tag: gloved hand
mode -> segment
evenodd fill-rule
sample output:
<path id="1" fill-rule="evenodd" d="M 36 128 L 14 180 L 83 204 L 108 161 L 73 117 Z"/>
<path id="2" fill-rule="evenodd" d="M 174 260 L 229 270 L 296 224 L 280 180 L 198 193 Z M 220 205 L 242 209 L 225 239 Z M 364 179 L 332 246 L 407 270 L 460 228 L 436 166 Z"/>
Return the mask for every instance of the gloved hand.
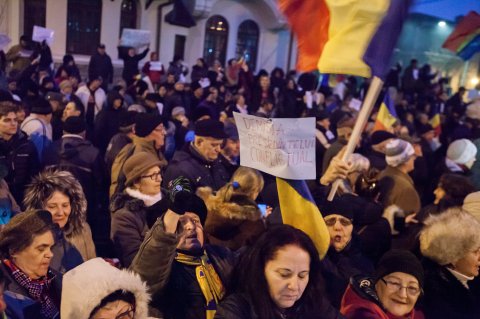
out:
<path id="1" fill-rule="evenodd" d="M 192 195 L 192 191 L 190 182 L 186 177 L 180 176 L 174 180 L 170 181 L 168 187 L 169 191 L 170 205 L 169 209 L 177 214 L 182 215 L 184 214 L 188 205 L 189 200 Z"/>

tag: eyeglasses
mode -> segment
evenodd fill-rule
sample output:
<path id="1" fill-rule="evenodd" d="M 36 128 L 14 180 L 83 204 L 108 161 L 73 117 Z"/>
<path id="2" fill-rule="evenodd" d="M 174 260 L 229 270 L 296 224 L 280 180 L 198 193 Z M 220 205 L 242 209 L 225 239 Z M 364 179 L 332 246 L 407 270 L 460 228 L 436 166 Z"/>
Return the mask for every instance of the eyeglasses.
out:
<path id="1" fill-rule="evenodd" d="M 149 178 L 153 181 L 157 181 L 161 176 L 161 172 L 158 172 L 154 173 L 150 175 L 141 176 L 141 178 Z"/>
<path id="2" fill-rule="evenodd" d="M 381 281 L 383 281 L 389 290 L 393 291 L 394 292 L 399 292 L 401 289 L 406 288 L 407 294 L 414 297 L 418 296 L 422 291 L 423 290 L 419 287 L 413 286 L 404 286 L 397 282 L 386 280 L 382 278 Z"/>
<path id="3" fill-rule="evenodd" d="M 133 308 L 126 311 L 116 316 L 115 319 L 134 319 L 135 309 L 136 308 Z"/>
<path id="4" fill-rule="evenodd" d="M 348 226 L 352 225 L 352 220 L 346 218 L 340 217 L 335 217 L 331 218 L 325 219 L 325 224 L 328 226 L 334 226 L 336 223 L 338 219 L 340 223 L 343 226 Z"/>

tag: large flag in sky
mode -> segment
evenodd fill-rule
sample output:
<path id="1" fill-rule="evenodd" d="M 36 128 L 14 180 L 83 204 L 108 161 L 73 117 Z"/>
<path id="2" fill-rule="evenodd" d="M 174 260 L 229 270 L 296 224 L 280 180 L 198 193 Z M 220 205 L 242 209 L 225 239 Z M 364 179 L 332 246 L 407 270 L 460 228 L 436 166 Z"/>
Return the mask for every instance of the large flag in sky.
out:
<path id="1" fill-rule="evenodd" d="M 411 0 L 279 0 L 280 8 L 287 18 L 297 38 L 299 46 L 299 58 L 297 66 L 299 71 L 311 71 L 315 69 L 313 61 L 317 61 L 318 70 L 322 73 L 346 74 L 367 77 L 374 75 L 383 79 L 388 71 L 392 52 L 400 34 L 403 23 L 407 15 Z M 311 50 L 306 50 L 305 43 L 315 43 L 315 47 L 311 46 Z M 310 63 L 304 63 L 307 58 Z"/>
<path id="2" fill-rule="evenodd" d="M 328 229 L 321 214 L 310 193 L 305 181 L 301 180 L 288 180 L 276 177 L 276 181 L 283 223 L 290 225 L 305 232 L 313 241 L 318 251 L 321 258 L 325 256 L 328 250 L 330 243 L 330 237 Z"/>
<path id="3" fill-rule="evenodd" d="M 383 130 L 388 132 L 392 128 L 394 123 L 397 121 L 398 117 L 396 112 L 394 103 L 387 91 L 384 98 L 384 99 L 380 107 L 376 120 L 373 131 Z"/>
<path id="4" fill-rule="evenodd" d="M 465 60 L 469 60 L 476 52 L 480 52 L 480 16 L 477 12 L 471 11 L 459 22 L 453 31 L 441 46 L 453 52 Z"/>

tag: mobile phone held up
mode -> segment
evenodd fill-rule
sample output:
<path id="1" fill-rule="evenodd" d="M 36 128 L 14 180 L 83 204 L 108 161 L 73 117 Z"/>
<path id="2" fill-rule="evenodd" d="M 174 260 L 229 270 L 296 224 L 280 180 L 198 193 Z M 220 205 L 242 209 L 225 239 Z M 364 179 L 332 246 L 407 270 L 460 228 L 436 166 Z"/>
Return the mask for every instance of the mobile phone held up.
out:
<path id="1" fill-rule="evenodd" d="M 256 205 L 258 206 L 258 207 L 260 211 L 261 211 L 262 217 L 266 217 L 266 215 L 267 205 L 265 204 L 260 204 L 262 203 Z"/>

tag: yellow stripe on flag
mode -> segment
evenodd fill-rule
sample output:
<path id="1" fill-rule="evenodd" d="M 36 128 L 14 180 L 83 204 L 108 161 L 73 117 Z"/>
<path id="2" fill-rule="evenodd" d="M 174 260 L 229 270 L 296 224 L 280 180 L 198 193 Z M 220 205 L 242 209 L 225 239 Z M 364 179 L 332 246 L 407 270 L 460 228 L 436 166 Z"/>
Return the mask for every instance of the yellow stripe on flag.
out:
<path id="1" fill-rule="evenodd" d="M 318 251 L 321 259 L 325 256 L 328 250 L 330 243 L 330 237 L 328 229 L 318 208 L 314 203 L 308 200 L 301 195 L 287 182 L 280 178 L 276 178 L 280 205 L 282 215 L 283 223 L 290 225 L 305 232 L 313 241 Z"/>
<path id="2" fill-rule="evenodd" d="M 379 110 L 374 127 L 374 131 L 381 130 L 390 130 L 393 126 L 393 125 L 397 120 L 389 111 L 385 103 L 382 103 Z"/>

